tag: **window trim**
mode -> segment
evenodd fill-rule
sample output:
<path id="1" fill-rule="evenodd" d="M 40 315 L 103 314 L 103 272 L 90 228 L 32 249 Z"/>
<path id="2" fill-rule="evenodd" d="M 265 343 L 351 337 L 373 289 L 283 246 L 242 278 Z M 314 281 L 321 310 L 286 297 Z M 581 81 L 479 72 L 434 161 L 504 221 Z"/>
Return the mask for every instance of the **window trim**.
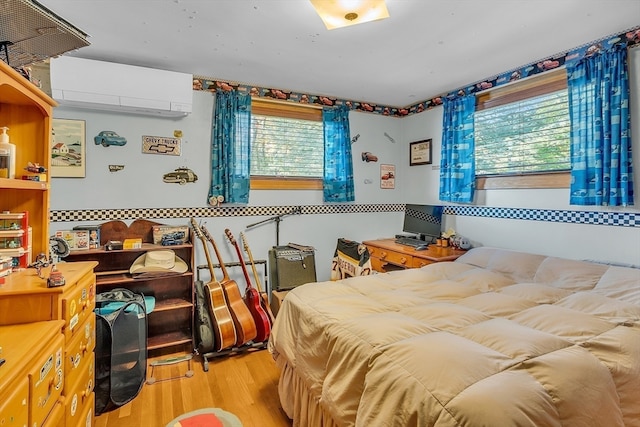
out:
<path id="1" fill-rule="evenodd" d="M 567 88 L 566 68 L 562 67 L 558 69 L 534 76 L 534 77 L 479 93 L 476 97 L 476 111 L 482 110 L 561 90 Z M 536 173 L 516 175 L 484 176 L 475 178 L 476 190 L 513 189 L 566 188 L 570 188 L 570 172 L 564 171 L 554 172 Z"/>
<path id="2" fill-rule="evenodd" d="M 254 114 L 322 122 L 322 107 L 317 105 L 296 103 L 252 97 L 252 114 Z M 277 177 L 252 175 L 250 178 L 250 190 L 323 190 L 323 182 L 322 178 L 291 177 Z"/>

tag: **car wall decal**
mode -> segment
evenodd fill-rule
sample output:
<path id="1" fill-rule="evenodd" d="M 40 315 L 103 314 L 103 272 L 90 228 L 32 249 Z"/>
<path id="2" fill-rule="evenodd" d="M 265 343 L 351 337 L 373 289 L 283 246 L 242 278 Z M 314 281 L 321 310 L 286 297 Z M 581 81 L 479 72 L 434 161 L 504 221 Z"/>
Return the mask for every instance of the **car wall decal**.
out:
<path id="1" fill-rule="evenodd" d="M 95 145 L 102 145 L 103 147 L 116 146 L 124 146 L 127 142 L 126 138 L 119 135 L 114 131 L 107 130 L 103 130 L 94 137 L 94 141 Z"/>
<path id="2" fill-rule="evenodd" d="M 166 183 L 177 183 L 181 185 L 188 183 L 195 183 L 198 179 L 197 175 L 190 169 L 185 167 L 181 167 L 176 169 L 172 172 L 167 173 L 163 175 L 163 181 Z"/>
<path id="3" fill-rule="evenodd" d="M 172 137 L 148 136 L 142 135 L 142 152 L 146 154 L 157 154 L 179 156 L 181 155 L 181 139 Z M 182 135 L 181 131 L 174 131 L 174 135 L 177 134 Z"/>
<path id="4" fill-rule="evenodd" d="M 378 161 L 378 157 L 370 152 L 363 152 L 362 151 L 361 156 L 362 161 L 369 163 L 370 162 L 376 162 Z"/>

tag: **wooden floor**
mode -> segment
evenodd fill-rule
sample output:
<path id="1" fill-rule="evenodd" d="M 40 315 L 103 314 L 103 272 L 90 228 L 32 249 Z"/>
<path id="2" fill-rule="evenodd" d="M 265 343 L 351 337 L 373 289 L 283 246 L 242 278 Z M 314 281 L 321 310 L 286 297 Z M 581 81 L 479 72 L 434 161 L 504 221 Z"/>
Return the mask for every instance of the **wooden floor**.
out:
<path id="1" fill-rule="evenodd" d="M 95 427 L 164 427 L 177 416 L 193 410 L 215 407 L 234 413 L 241 421 L 244 427 L 291 427 L 292 423 L 281 409 L 277 392 L 277 387 L 279 372 L 269 352 L 265 349 L 209 359 L 209 372 L 204 371 L 201 358 L 197 356 L 190 363 L 195 375 L 189 378 L 183 377 L 189 366 L 184 362 L 155 367 L 153 376 L 157 381 L 152 384 L 145 384 L 137 397 L 129 403 L 115 410 L 101 414 L 95 419 Z M 148 367 L 147 378 L 152 373 Z M 173 377 L 182 377 L 178 379 L 169 379 Z"/>

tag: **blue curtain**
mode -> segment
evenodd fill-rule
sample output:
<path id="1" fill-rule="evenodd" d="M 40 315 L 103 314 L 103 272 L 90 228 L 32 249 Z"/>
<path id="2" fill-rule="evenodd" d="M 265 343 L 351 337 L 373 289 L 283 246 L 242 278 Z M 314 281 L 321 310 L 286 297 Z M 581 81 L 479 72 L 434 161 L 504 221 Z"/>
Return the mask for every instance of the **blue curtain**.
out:
<path id="1" fill-rule="evenodd" d="M 439 199 L 442 201 L 468 203 L 473 201 L 475 187 L 474 130 L 475 94 L 450 98 L 445 98 L 444 103 L 442 146 L 441 151 Z"/>
<path id="2" fill-rule="evenodd" d="M 349 110 L 345 105 L 334 108 L 323 107 L 324 147 L 324 154 L 323 201 L 328 202 L 349 202 L 355 200 L 353 172 L 353 164 L 350 137 L 349 118 Z"/>
<path id="3" fill-rule="evenodd" d="M 629 105 L 629 87 L 627 67 L 627 48 L 623 45 L 617 45 L 610 49 L 584 58 L 574 63 L 567 63 L 568 86 L 571 127 L 570 137 L 571 157 L 571 182 L 570 203 L 577 205 L 596 205 L 625 206 L 634 204 Z"/>
<path id="4" fill-rule="evenodd" d="M 208 200 L 210 205 L 216 206 L 220 203 L 230 203 L 247 204 L 249 199 L 250 179 L 250 134 L 251 112 L 251 97 L 245 94 L 241 94 L 234 90 L 230 91 L 217 90 L 213 118 L 211 149 L 211 181 Z"/>

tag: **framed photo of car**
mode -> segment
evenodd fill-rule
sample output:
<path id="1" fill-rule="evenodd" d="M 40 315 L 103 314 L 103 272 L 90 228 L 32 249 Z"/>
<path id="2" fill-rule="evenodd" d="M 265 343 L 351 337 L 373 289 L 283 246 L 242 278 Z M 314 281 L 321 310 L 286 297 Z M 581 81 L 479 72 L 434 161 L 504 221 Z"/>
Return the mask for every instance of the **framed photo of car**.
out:
<path id="1" fill-rule="evenodd" d="M 50 177 L 63 177 L 84 178 L 86 173 L 86 128 L 84 120 L 62 119 L 53 118 L 52 123 L 51 164 Z"/>
<path id="2" fill-rule="evenodd" d="M 421 141 L 411 142 L 410 145 L 410 166 L 432 164 L 432 139 L 426 139 Z"/>
<path id="3" fill-rule="evenodd" d="M 381 189 L 395 189 L 395 165 L 383 164 L 380 167 L 380 185 Z"/>

